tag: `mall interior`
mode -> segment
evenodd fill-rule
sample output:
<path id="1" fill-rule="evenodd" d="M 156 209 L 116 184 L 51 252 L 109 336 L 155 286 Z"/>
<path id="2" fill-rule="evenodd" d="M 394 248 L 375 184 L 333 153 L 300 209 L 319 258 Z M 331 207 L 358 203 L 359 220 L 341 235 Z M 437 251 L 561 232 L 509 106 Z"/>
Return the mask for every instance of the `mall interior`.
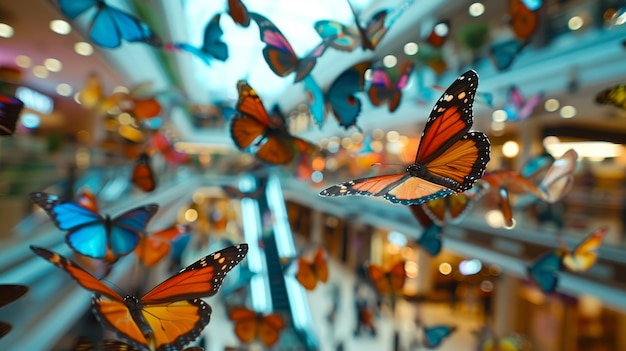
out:
<path id="1" fill-rule="evenodd" d="M 0 350 L 199 350 L 496 351 L 626 351 L 626 0 L 22 0 L 0 2 Z"/>

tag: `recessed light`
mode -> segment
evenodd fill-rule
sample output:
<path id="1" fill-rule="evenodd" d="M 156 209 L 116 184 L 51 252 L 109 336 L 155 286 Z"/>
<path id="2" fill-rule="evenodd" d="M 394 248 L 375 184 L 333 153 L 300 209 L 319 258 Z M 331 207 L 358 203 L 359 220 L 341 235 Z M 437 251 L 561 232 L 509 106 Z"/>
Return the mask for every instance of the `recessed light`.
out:
<path id="1" fill-rule="evenodd" d="M 71 29 L 71 25 L 66 21 L 59 19 L 55 19 L 50 22 L 49 27 L 52 31 L 58 34 L 62 35 L 66 35 L 70 33 Z"/>
<path id="2" fill-rule="evenodd" d="M 417 54 L 418 50 L 419 52 L 419 47 L 417 43 L 413 42 L 409 42 L 404 45 L 404 50 L 405 54 L 411 56 Z"/>
<path id="3" fill-rule="evenodd" d="M 48 58 L 44 60 L 44 65 L 49 71 L 54 72 L 60 72 L 63 66 L 62 63 L 58 59 L 52 58 Z"/>
<path id="4" fill-rule="evenodd" d="M 9 25 L 4 23 L 0 23 L 0 37 L 7 38 L 11 38 L 14 34 L 14 28 Z"/>
<path id="5" fill-rule="evenodd" d="M 15 61 L 17 65 L 18 66 L 22 68 L 28 68 L 30 67 L 32 62 L 31 61 L 30 57 L 23 55 L 17 55 Z"/>
<path id="6" fill-rule="evenodd" d="M 386 55 L 383 59 L 383 64 L 385 67 L 390 68 L 394 67 L 397 63 L 397 58 L 393 55 Z"/>
<path id="7" fill-rule="evenodd" d="M 33 75 L 38 78 L 44 79 L 48 77 L 49 72 L 45 67 L 41 65 L 36 65 L 38 66 L 33 67 Z"/>
<path id="8" fill-rule="evenodd" d="M 468 10 L 471 17 L 478 17 L 482 15 L 483 14 L 485 10 L 485 6 L 481 3 L 479 2 L 477 2 L 470 5 Z"/>
<path id="9" fill-rule="evenodd" d="M 88 56 L 92 55 L 94 50 L 92 45 L 86 42 L 78 42 L 74 45 L 74 49 L 76 53 L 82 56 Z"/>
<path id="10" fill-rule="evenodd" d="M 444 37 L 448 35 L 449 29 L 449 25 L 445 22 L 441 22 L 436 25 L 435 24 L 434 30 L 435 34 L 441 37 Z"/>
<path id="11" fill-rule="evenodd" d="M 61 83 L 57 85 L 56 90 L 57 93 L 62 96 L 69 96 L 73 93 L 73 89 L 72 86 L 66 83 Z"/>
<path id="12" fill-rule="evenodd" d="M 545 109 L 549 112 L 553 112 L 559 109 L 560 105 L 559 101 L 556 99 L 552 98 L 553 99 L 547 99 L 544 105 Z"/>
<path id="13" fill-rule="evenodd" d="M 576 113 L 576 111 L 575 107 L 568 105 L 567 106 L 563 106 L 560 111 L 560 114 L 562 118 L 571 118 L 575 117 Z"/>

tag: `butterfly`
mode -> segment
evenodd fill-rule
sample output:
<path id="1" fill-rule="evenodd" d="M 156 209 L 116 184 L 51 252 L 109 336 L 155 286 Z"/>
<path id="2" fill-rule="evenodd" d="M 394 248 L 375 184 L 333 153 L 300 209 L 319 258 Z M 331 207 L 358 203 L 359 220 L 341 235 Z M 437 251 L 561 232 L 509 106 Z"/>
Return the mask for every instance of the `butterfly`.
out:
<path id="1" fill-rule="evenodd" d="M 356 122 L 361 110 L 362 103 L 354 94 L 360 91 L 363 91 L 365 82 L 364 76 L 366 71 L 371 65 L 371 61 L 364 61 L 354 65 L 343 72 L 336 78 L 325 93 L 322 90 L 311 76 L 307 76 L 303 81 L 308 92 L 310 110 L 315 121 L 321 129 L 327 109 L 331 111 L 341 126 L 347 129 L 352 126 L 356 126 Z"/>
<path id="2" fill-rule="evenodd" d="M 182 50 L 191 53 L 203 61 L 206 65 L 210 65 L 212 58 L 221 61 L 226 61 L 229 57 L 227 44 L 221 40 L 223 32 L 220 26 L 220 14 L 216 14 L 207 24 L 205 28 L 202 47 L 198 48 L 190 44 L 175 42 L 166 44 L 165 49 L 170 51 L 177 50 Z"/>
<path id="3" fill-rule="evenodd" d="M 602 243 L 604 237 L 608 231 L 608 227 L 601 227 L 590 234 L 585 238 L 571 251 L 565 242 L 561 239 L 557 237 L 564 253 L 563 258 L 563 263 L 564 267 L 573 272 L 583 272 L 589 270 L 597 260 L 598 254 L 597 252 Z"/>
<path id="4" fill-rule="evenodd" d="M 523 121 L 530 117 L 537 106 L 543 99 L 544 94 L 540 93 L 533 95 L 526 100 L 516 86 L 511 86 L 508 91 L 507 101 L 503 108 L 507 115 L 507 119 L 511 121 Z"/>
<path id="5" fill-rule="evenodd" d="M 228 0 L 228 14 L 230 15 L 234 22 L 243 27 L 248 27 L 250 22 L 250 17 L 247 8 L 243 3 L 242 0 Z"/>
<path id="6" fill-rule="evenodd" d="M 420 205 L 424 212 L 429 217 L 439 226 L 443 226 L 448 223 L 456 224 L 460 222 L 469 212 L 473 206 L 485 193 L 483 184 L 479 181 L 470 189 L 462 193 L 452 194 L 447 197 L 431 200 Z"/>
<path id="7" fill-rule="evenodd" d="M 557 272 L 563 269 L 563 254 L 558 250 L 547 253 L 541 256 L 532 263 L 531 266 L 527 267 L 527 271 L 532 281 L 534 281 L 540 288 L 544 292 L 555 292 L 558 282 L 558 277 Z"/>
<path id="8" fill-rule="evenodd" d="M 456 326 L 438 325 L 440 326 L 427 327 L 423 327 L 423 334 L 424 338 L 423 341 L 423 345 L 428 348 L 435 348 L 439 347 L 444 340 L 452 333 L 456 330 Z"/>
<path id="9" fill-rule="evenodd" d="M 238 113 L 232 118 L 230 129 L 232 138 L 236 146 L 241 150 L 249 151 L 262 161 L 273 164 L 288 164 L 293 160 L 297 152 L 310 153 L 314 152 L 316 147 L 307 141 L 290 135 L 286 129 L 285 121 L 280 118 L 271 119 L 264 107 L 260 98 L 254 90 L 244 81 L 238 81 L 239 99 L 237 105 Z"/>
<path id="10" fill-rule="evenodd" d="M 60 230 L 67 231 L 66 238 L 67 244 L 77 253 L 94 258 L 112 261 L 133 251 L 144 234 L 147 223 L 156 213 L 159 207 L 157 204 L 150 204 L 131 209 L 113 218 L 108 216 L 103 217 L 99 213 L 74 202 L 61 202 L 58 196 L 40 192 L 30 193 L 30 200 L 41 207 L 53 221 Z"/>
<path id="11" fill-rule="evenodd" d="M 510 335 L 512 336 L 500 337 L 502 338 L 494 337 L 490 337 L 485 340 L 481 345 L 481 351 L 520 351 L 524 350 L 524 340 L 520 336 L 516 335 Z"/>
<path id="12" fill-rule="evenodd" d="M 139 156 L 133 168 L 131 176 L 131 182 L 140 189 L 145 192 L 152 192 L 156 187 L 156 182 L 155 178 L 154 173 L 150 164 L 150 157 L 147 153 L 142 152 Z"/>
<path id="13" fill-rule="evenodd" d="M 502 41 L 492 44 L 489 50 L 490 51 L 490 55 L 495 66 L 498 71 L 503 71 L 509 69 L 512 65 L 518 55 L 526 45 L 527 43 L 523 42 L 516 38 Z"/>
<path id="14" fill-rule="evenodd" d="M 477 91 L 475 97 L 475 102 L 485 105 L 489 107 L 493 107 L 493 94 L 488 92 L 485 92 Z M 437 91 L 444 92 L 445 88 L 438 85 L 431 85 L 432 89 Z M 422 89 L 427 89 L 425 88 L 419 88 Z"/>
<path id="15" fill-rule="evenodd" d="M 365 27 L 361 25 L 358 15 L 350 2 L 348 1 L 350 8 L 354 18 L 356 29 L 348 27 L 338 22 L 330 20 L 324 20 L 318 21 L 314 24 L 314 28 L 323 39 L 334 38 L 330 44 L 333 48 L 344 51 L 351 51 L 360 46 L 365 50 L 374 50 L 395 22 L 415 0 L 408 0 L 395 9 L 389 8 L 378 11 L 374 14 Z"/>
<path id="16" fill-rule="evenodd" d="M 564 153 L 561 157 L 553 162 L 541 180 L 539 187 L 540 192 L 538 197 L 547 202 L 552 203 L 556 202 L 563 198 L 571 188 L 573 184 L 573 174 L 576 169 L 578 160 L 578 155 L 576 151 L 571 149 Z"/>
<path id="17" fill-rule="evenodd" d="M 147 267 L 152 267 L 162 260 L 170 251 L 174 241 L 189 232 L 189 228 L 184 225 L 173 225 L 171 227 L 143 236 L 135 249 L 135 253 L 140 261 Z"/>
<path id="18" fill-rule="evenodd" d="M 425 41 L 435 48 L 439 48 L 445 43 L 448 38 L 450 30 L 450 21 L 445 20 L 438 23 L 434 26 Z"/>
<path id="19" fill-rule="evenodd" d="M 298 82 L 305 78 L 312 70 L 316 64 L 317 60 L 325 51 L 334 38 L 327 38 L 320 43 L 302 59 L 298 57 L 287 40 L 277 27 L 273 23 L 263 16 L 257 13 L 249 12 L 250 18 L 256 22 L 259 28 L 260 38 L 266 45 L 263 50 L 263 54 L 266 61 L 271 70 L 280 77 L 284 77 L 295 72 L 295 78 L 294 82 Z"/>
<path id="20" fill-rule="evenodd" d="M 15 97 L 3 94 L 0 94 L 0 136 L 12 135 L 15 131 L 17 123 L 17 121 L 24 106 L 23 102 Z"/>
<path id="21" fill-rule="evenodd" d="M 385 271 L 382 267 L 371 264 L 368 267 L 368 275 L 377 290 L 380 294 L 392 294 L 397 295 L 401 294 L 403 289 L 406 278 L 405 263 L 403 260 L 393 265 L 389 271 Z"/>
<path id="22" fill-rule="evenodd" d="M 72 351 L 142 351 L 145 349 L 141 348 L 141 349 L 127 343 L 118 340 L 106 339 L 96 345 L 89 340 L 81 336 L 72 349 Z M 204 348 L 197 346 L 185 348 L 180 351 L 204 351 Z"/>
<path id="23" fill-rule="evenodd" d="M 323 282 L 327 282 L 329 273 L 328 268 L 328 256 L 325 250 L 320 247 L 316 251 L 312 261 L 307 260 L 303 257 L 299 257 L 297 261 L 298 263 L 298 271 L 296 275 L 297 280 L 306 290 L 313 290 L 316 288 L 318 281 Z"/>
<path id="24" fill-rule="evenodd" d="M 178 165 L 188 163 L 190 160 L 190 156 L 187 154 L 176 150 L 172 144 L 170 139 L 163 133 L 159 131 L 154 131 L 151 137 L 150 141 L 153 149 L 158 152 L 162 154 L 166 162 L 173 165 Z"/>
<path id="25" fill-rule="evenodd" d="M 400 173 L 357 179 L 335 185 L 319 192 L 323 196 L 337 196 L 354 195 L 381 196 L 393 203 L 408 205 L 421 203 L 467 190 L 483 175 L 486 165 L 490 158 L 490 144 L 486 135 L 478 131 L 469 131 L 473 122 L 472 108 L 474 97 L 478 84 L 478 77 L 476 72 L 470 70 L 459 77 L 444 93 L 435 105 L 425 126 L 414 163 L 406 167 L 405 173 Z"/>
<path id="26" fill-rule="evenodd" d="M 3 307 L 15 301 L 20 298 L 30 290 L 27 286 L 14 284 L 0 284 L 0 307 Z M 12 330 L 12 325 L 8 323 L 0 321 L 0 338 L 4 337 L 7 334 Z"/>
<path id="27" fill-rule="evenodd" d="M 595 102 L 599 104 L 603 104 L 612 105 L 622 109 L 622 110 L 626 110 L 626 83 L 608 88 L 597 93 L 595 98 Z"/>
<path id="28" fill-rule="evenodd" d="M 402 95 L 402 90 L 406 86 L 414 67 L 413 62 L 406 62 L 401 71 L 400 76 L 395 83 L 392 83 L 391 79 L 387 70 L 381 67 L 372 69 L 371 84 L 368 93 L 370 100 L 374 106 L 379 106 L 386 102 L 388 103 L 388 108 L 390 112 L 394 112 L 399 106 Z"/>
<path id="29" fill-rule="evenodd" d="M 146 23 L 127 13 L 107 4 L 102 0 L 58 0 L 62 14 L 73 20 L 94 6 L 96 7 L 96 12 L 91 19 L 88 29 L 90 39 L 99 46 L 112 49 L 121 46 L 122 39 L 131 42 L 141 41 L 154 46 L 161 46 L 161 41 Z"/>
<path id="30" fill-rule="evenodd" d="M 410 205 L 409 207 L 413 215 L 420 223 L 424 229 L 420 237 L 416 242 L 420 246 L 426 250 L 430 255 L 434 256 L 438 255 L 442 248 L 441 235 L 441 227 L 435 224 L 431 218 L 426 214 L 423 205 Z"/>
<path id="31" fill-rule="evenodd" d="M 204 257 L 188 266 L 155 287 L 140 298 L 131 295 L 123 297 L 70 260 L 58 254 L 39 247 L 30 246 L 35 253 L 66 272 L 84 288 L 95 293 L 92 303 L 92 312 L 103 326 L 113 330 L 117 336 L 137 348 L 161 351 L 179 349 L 195 339 L 209 322 L 212 307 L 199 298 L 212 296 L 216 294 L 228 272 L 244 259 L 248 249 L 247 243 L 228 247 Z"/>
<path id="32" fill-rule="evenodd" d="M 277 314 L 262 314 L 244 307 L 234 307 L 229 313 L 229 318 L 234 322 L 235 334 L 240 341 L 246 344 L 258 339 L 266 347 L 270 347 L 276 344 L 280 337 L 280 333 L 285 326 L 285 322 L 281 316 Z"/>
<path id="33" fill-rule="evenodd" d="M 534 10 L 531 9 L 526 5 L 527 1 L 519 0 L 510 0 L 510 8 L 509 13 L 511 18 L 510 25 L 516 38 L 526 43 L 536 31 L 539 25 L 538 7 Z"/>

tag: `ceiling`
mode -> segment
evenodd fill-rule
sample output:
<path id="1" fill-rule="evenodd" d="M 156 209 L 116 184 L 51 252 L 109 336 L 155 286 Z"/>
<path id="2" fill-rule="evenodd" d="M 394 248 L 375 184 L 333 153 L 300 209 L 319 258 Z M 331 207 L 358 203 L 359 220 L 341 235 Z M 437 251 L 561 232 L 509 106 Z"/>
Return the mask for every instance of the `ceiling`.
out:
<path id="1" fill-rule="evenodd" d="M 48 27 L 50 20 L 63 18 L 54 0 L 22 0 L 1 3 L 0 8 L 0 21 L 12 25 L 16 31 L 12 38 L 0 38 L 0 66 L 15 66 L 16 55 L 29 55 L 33 65 L 41 64 L 48 57 L 58 58 L 63 64 L 63 69 L 43 79 L 34 76 L 31 68 L 23 69 L 24 83 L 53 97 L 62 106 L 68 122 L 84 119 L 86 112 L 69 97 L 60 97 L 55 90 L 58 83 L 68 83 L 77 91 L 82 87 L 88 74 L 96 71 L 101 76 L 106 92 L 119 85 L 131 86 L 150 81 L 156 91 L 167 89 L 178 91 L 191 103 L 210 104 L 223 101 L 234 103 L 237 97 L 236 80 L 247 79 L 268 106 L 278 103 L 283 111 L 290 112 L 307 100 L 302 84 L 293 85 L 293 76 L 281 78 L 273 74 L 262 58 L 262 45 L 255 25 L 245 28 L 237 27 L 228 15 L 222 16 L 220 23 L 230 50 L 230 58 L 225 62 L 213 61 L 210 66 L 186 52 L 170 52 L 139 43 L 126 43 L 117 49 L 95 48 L 94 54 L 88 57 L 77 55 L 73 48 L 77 41 L 88 41 L 84 33 L 89 15 L 79 17 L 70 33 L 64 36 L 53 33 Z M 518 57 L 511 70 L 497 72 L 489 60 L 476 61 L 471 67 L 477 70 L 481 78 L 480 89 L 494 94 L 494 107 L 476 105 L 477 129 L 489 130 L 491 112 L 505 103 L 507 87 L 516 83 L 526 96 L 543 90 L 547 97 L 558 97 L 562 103 L 575 105 L 578 111 L 576 119 L 598 121 L 597 115 L 621 115 L 616 108 L 595 105 L 592 98 L 598 90 L 626 80 L 626 67 L 623 63 L 624 49 L 620 44 L 626 35 L 626 25 L 610 29 L 592 28 L 561 36 L 545 48 L 528 47 Z M 468 61 L 455 42 L 456 31 L 463 23 L 480 20 L 492 24 L 492 37 L 500 38 L 509 35 L 503 2 L 499 0 L 484 0 L 486 10 L 483 16 L 473 20 L 467 13 L 467 8 L 473 1 L 444 0 L 419 0 L 405 10 L 375 52 L 365 52 L 359 49 L 346 53 L 330 49 L 320 58 L 311 76 L 323 87 L 328 86 L 339 73 L 355 62 L 391 54 L 402 56 L 402 46 L 409 41 L 419 41 L 439 19 L 450 19 L 452 24 L 451 40 L 443 48 L 450 69 L 438 77 L 426 68 L 413 75 L 404 94 L 404 101 L 399 110 L 392 114 L 381 108 L 374 108 L 363 95 L 364 107 L 358 124 L 365 130 L 376 128 L 401 130 L 408 135 L 419 135 L 422 123 L 430 112 L 430 104 L 417 104 L 420 93 L 416 87 L 437 84 L 446 86 L 463 70 L 469 67 Z M 107 0 L 107 3 L 144 19 L 165 42 L 184 42 L 200 46 L 205 25 L 214 14 L 226 11 L 227 1 L 203 0 L 137 0 L 131 1 Z M 263 14 L 269 18 L 281 29 L 299 56 L 305 54 L 320 40 L 311 23 L 321 19 L 333 19 L 348 25 L 352 23 L 350 9 L 347 3 L 325 0 L 303 3 L 288 0 L 244 1 L 249 10 Z M 174 110 L 171 117 L 181 140 L 218 144 L 232 144 L 223 129 L 216 130 L 195 128 L 184 110 Z M 352 4 L 363 18 L 368 18 L 378 9 L 404 3 L 405 0 L 353 0 Z M 345 131 L 329 120 L 323 128 L 308 128 L 302 133 L 315 141 L 334 135 L 350 134 L 357 130 Z M 547 1 L 546 13 L 574 13 L 584 1 Z M 538 108 L 537 114 L 556 123 L 573 123 L 561 119 Z M 624 124 L 619 120 L 606 118 L 608 127 Z M 572 80 L 577 82 L 578 90 L 574 92 L 567 89 Z"/>

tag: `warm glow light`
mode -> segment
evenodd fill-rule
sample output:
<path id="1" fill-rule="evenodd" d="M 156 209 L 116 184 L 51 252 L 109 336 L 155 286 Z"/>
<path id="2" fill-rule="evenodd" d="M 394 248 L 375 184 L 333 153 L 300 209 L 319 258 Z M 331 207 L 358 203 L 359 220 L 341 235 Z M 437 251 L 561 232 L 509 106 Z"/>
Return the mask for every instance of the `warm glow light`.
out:
<path id="1" fill-rule="evenodd" d="M 349 149 L 353 144 L 353 140 L 349 137 L 344 137 L 341 141 L 341 146 L 346 149 Z"/>
<path id="2" fill-rule="evenodd" d="M 568 28 L 573 31 L 580 29 L 583 25 L 584 23 L 583 19 L 579 16 L 574 16 L 568 20 Z"/>
<path id="3" fill-rule="evenodd" d="M 546 136 L 543 140 L 542 142 L 543 146 L 547 148 L 549 146 L 547 145 L 555 144 L 560 142 L 560 140 L 558 137 L 554 136 Z"/>
<path id="4" fill-rule="evenodd" d="M 124 86 L 117 86 L 113 89 L 113 93 L 129 94 L 130 92 L 128 88 Z"/>
<path id="5" fill-rule="evenodd" d="M 417 43 L 413 42 L 409 42 L 404 45 L 404 52 L 405 54 L 410 56 L 415 55 L 418 53 L 419 49 L 419 47 Z"/>
<path id="6" fill-rule="evenodd" d="M 549 112 L 553 112 L 559 109 L 560 105 L 559 101 L 556 99 L 552 98 L 547 100 L 546 101 L 544 105 L 545 109 L 545 110 Z"/>
<path id="7" fill-rule="evenodd" d="M 93 54 L 94 50 L 93 46 L 90 44 L 86 42 L 78 42 L 74 45 L 74 49 L 76 53 L 82 56 L 89 56 Z"/>
<path id="8" fill-rule="evenodd" d="M 494 131 L 503 131 L 505 127 L 505 123 L 503 122 L 492 122 L 491 125 L 491 129 Z"/>
<path id="9" fill-rule="evenodd" d="M 185 211 L 184 216 L 185 220 L 189 222 L 195 222 L 198 218 L 198 214 L 197 210 L 190 208 Z"/>
<path id="10" fill-rule="evenodd" d="M 396 131 L 390 131 L 386 134 L 386 138 L 388 142 L 397 142 L 399 139 L 399 133 Z"/>
<path id="11" fill-rule="evenodd" d="M 32 65 L 30 57 L 23 55 L 17 55 L 15 61 L 17 66 L 21 67 L 22 68 L 28 68 Z"/>
<path id="12" fill-rule="evenodd" d="M 507 119 L 507 115 L 506 111 L 500 109 L 498 110 L 493 111 L 492 116 L 492 121 L 495 122 L 505 122 Z"/>
<path id="13" fill-rule="evenodd" d="M 62 63 L 58 59 L 52 58 L 48 58 L 44 60 L 44 65 L 49 71 L 54 72 L 60 72 L 63 66 Z"/>
<path id="14" fill-rule="evenodd" d="M 383 65 L 388 68 L 394 68 L 397 63 L 397 58 L 393 55 L 386 55 L 383 59 Z"/>
<path id="15" fill-rule="evenodd" d="M 407 261 L 404 266 L 405 270 L 406 276 L 411 279 L 416 278 L 418 275 L 418 265 L 416 262 L 412 261 Z"/>
<path id="16" fill-rule="evenodd" d="M 14 29 L 9 25 L 4 23 L 0 23 L 0 37 L 7 38 L 11 38 L 14 34 Z"/>
<path id="17" fill-rule="evenodd" d="M 55 19 L 50 22 L 49 26 L 52 31 L 58 34 L 62 35 L 66 35 L 70 33 L 71 29 L 71 27 L 69 23 L 63 20 L 57 19 Z"/>
<path id="18" fill-rule="evenodd" d="M 493 283 L 491 281 L 485 280 L 480 283 L 480 289 L 484 292 L 492 292 L 494 287 Z"/>
<path id="19" fill-rule="evenodd" d="M 443 275 L 449 275 L 452 271 L 452 267 L 449 263 L 445 262 L 444 262 L 440 264 L 438 268 L 439 272 Z"/>
<path id="20" fill-rule="evenodd" d="M 576 108 L 570 105 L 566 105 L 568 106 L 563 106 L 560 111 L 560 116 L 563 118 L 571 118 L 575 117 L 576 113 Z"/>
<path id="21" fill-rule="evenodd" d="M 599 159 L 618 157 L 624 152 L 624 146 L 622 145 L 604 141 L 583 141 L 581 142 L 566 142 L 552 143 L 548 145 L 544 144 L 548 152 L 556 158 L 561 157 L 568 149 L 574 149 L 578 154 L 579 158 L 585 157 L 590 159 L 601 160 Z"/>
<path id="22" fill-rule="evenodd" d="M 354 143 L 361 143 L 363 140 L 363 134 L 359 132 L 354 132 L 351 136 L 351 138 Z"/>
<path id="23" fill-rule="evenodd" d="M 48 77 L 48 71 L 44 66 L 38 65 L 34 67 L 33 68 L 33 75 L 38 78 L 44 79 Z"/>
<path id="24" fill-rule="evenodd" d="M 372 138 L 375 139 L 382 139 L 385 135 L 385 134 L 384 130 L 380 129 L 375 129 L 372 133 Z"/>
<path id="25" fill-rule="evenodd" d="M 510 140 L 506 142 L 505 142 L 502 147 L 502 152 L 505 157 L 511 158 L 515 157 L 519 154 L 520 148 L 518 143 L 514 141 Z"/>
<path id="26" fill-rule="evenodd" d="M 384 146 L 382 142 L 378 140 L 375 140 L 370 143 L 370 146 L 372 150 L 372 151 L 378 153 L 383 151 Z"/>
<path id="27" fill-rule="evenodd" d="M 371 69 L 367 69 L 364 74 L 364 79 L 367 80 L 371 80 L 372 72 L 372 70 Z"/>
<path id="28" fill-rule="evenodd" d="M 492 209 L 494 210 L 490 210 L 485 213 L 485 219 L 487 224 L 492 227 L 495 228 L 503 227 L 505 222 L 501 211 L 496 209 Z"/>
<path id="29" fill-rule="evenodd" d="M 338 141 L 332 140 L 328 142 L 327 149 L 330 153 L 335 153 L 339 151 L 340 145 Z"/>
<path id="30" fill-rule="evenodd" d="M 477 2 L 470 5 L 468 11 L 471 17 L 478 17 L 482 15 L 483 14 L 485 10 L 485 6 L 481 3 L 479 2 Z"/>
<path id="31" fill-rule="evenodd" d="M 129 125 L 133 121 L 133 117 L 128 113 L 124 112 L 125 113 L 122 113 L 117 116 L 118 122 L 122 125 Z"/>
<path id="32" fill-rule="evenodd" d="M 324 170 L 325 166 L 325 160 L 323 157 L 319 156 L 317 157 L 315 157 L 312 162 L 312 169 L 316 171 L 320 171 Z"/>
<path id="33" fill-rule="evenodd" d="M 332 172 L 336 170 L 339 166 L 339 165 L 338 161 L 334 158 L 330 158 L 326 159 L 326 168 L 327 170 Z"/>
<path id="34" fill-rule="evenodd" d="M 73 90 L 73 89 L 70 84 L 65 83 L 61 83 L 57 85 L 56 90 L 59 95 L 64 96 L 69 96 L 72 94 Z"/>

